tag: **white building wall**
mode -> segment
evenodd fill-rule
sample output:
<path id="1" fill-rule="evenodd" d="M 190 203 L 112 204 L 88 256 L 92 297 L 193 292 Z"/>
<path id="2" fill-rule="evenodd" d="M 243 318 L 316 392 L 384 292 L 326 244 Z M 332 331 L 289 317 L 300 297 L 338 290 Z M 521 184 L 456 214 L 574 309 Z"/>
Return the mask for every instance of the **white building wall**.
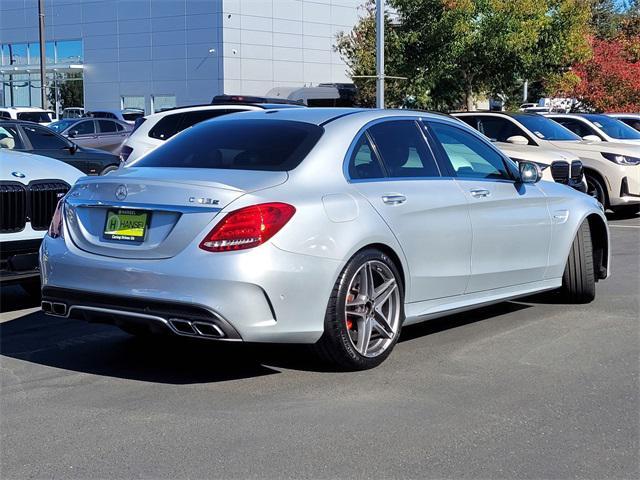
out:
<path id="1" fill-rule="evenodd" d="M 349 31 L 357 22 L 363 0 L 223 0 L 222 24 L 224 80 L 225 93 L 263 95 L 274 86 L 299 86 L 324 82 L 350 82 L 343 62 L 333 49 L 337 32 Z"/>

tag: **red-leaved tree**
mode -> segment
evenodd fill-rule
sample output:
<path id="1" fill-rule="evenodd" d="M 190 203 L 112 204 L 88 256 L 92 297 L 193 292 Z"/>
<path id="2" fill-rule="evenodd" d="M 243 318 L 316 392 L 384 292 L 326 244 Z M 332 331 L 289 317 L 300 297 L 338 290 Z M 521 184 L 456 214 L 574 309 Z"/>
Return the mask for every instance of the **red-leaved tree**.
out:
<path id="1" fill-rule="evenodd" d="M 640 107 L 640 46 L 640 39 L 622 36 L 613 40 L 592 39 L 593 57 L 587 62 L 574 66 L 571 73 L 575 75 L 575 82 L 572 95 L 588 106 L 598 111 L 639 112 Z"/>

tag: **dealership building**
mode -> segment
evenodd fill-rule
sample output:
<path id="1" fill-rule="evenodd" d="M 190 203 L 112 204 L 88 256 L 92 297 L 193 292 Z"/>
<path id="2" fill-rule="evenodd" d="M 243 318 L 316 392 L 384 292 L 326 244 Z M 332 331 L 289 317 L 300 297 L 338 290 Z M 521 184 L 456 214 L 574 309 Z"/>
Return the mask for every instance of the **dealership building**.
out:
<path id="1" fill-rule="evenodd" d="M 82 80 L 85 109 L 143 108 L 148 113 L 175 106 L 209 102 L 214 95 L 223 94 L 263 95 L 273 87 L 292 87 L 325 83 L 348 82 L 345 64 L 333 48 L 337 32 L 349 31 L 358 20 L 364 0 L 45 0 L 45 49 L 47 82 L 51 92 L 59 92 L 62 84 Z M 40 52 L 38 24 L 38 0 L 0 0 L 0 106 L 40 106 Z"/>

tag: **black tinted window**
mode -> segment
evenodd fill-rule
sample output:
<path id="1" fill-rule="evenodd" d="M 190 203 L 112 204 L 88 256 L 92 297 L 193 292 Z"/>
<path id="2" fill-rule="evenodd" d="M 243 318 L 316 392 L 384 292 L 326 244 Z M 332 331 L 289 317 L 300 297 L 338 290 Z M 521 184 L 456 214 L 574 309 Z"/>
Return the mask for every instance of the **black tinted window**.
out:
<path id="1" fill-rule="evenodd" d="M 372 137 L 377 147 L 384 165 L 391 177 L 434 177 L 439 176 L 439 171 L 433 158 L 427 147 L 422 134 L 414 120 L 395 121 L 383 122 L 370 127 L 368 131 Z"/>
<path id="2" fill-rule="evenodd" d="M 231 113 L 242 111 L 233 109 L 218 109 L 214 110 L 203 110 L 179 113 L 167 116 L 161 119 L 149 132 L 150 137 L 162 140 L 166 140 L 181 131 L 203 121 Z"/>
<path id="3" fill-rule="evenodd" d="M 11 118 L 11 116 L 9 112 L 4 111 L 0 111 L 0 117 L 5 118 Z"/>
<path id="4" fill-rule="evenodd" d="M 115 133 L 116 131 L 116 122 L 111 121 L 107 120 L 100 120 L 98 121 L 100 132 L 103 133 Z"/>
<path id="5" fill-rule="evenodd" d="M 66 148 L 69 144 L 60 138 L 53 132 L 47 128 L 24 125 L 22 127 L 24 132 L 27 136 L 34 150 L 49 149 L 59 149 Z"/>
<path id="6" fill-rule="evenodd" d="M 19 120 L 29 121 L 37 123 L 50 123 L 51 119 L 48 113 L 44 112 L 21 112 L 16 115 Z"/>
<path id="7" fill-rule="evenodd" d="M 358 141 L 349 160 L 348 172 L 351 179 L 370 179 L 383 178 L 385 175 L 382 169 L 380 162 L 367 137 L 364 133 Z"/>
<path id="8" fill-rule="evenodd" d="M 507 139 L 513 136 L 522 136 L 528 139 L 525 133 L 516 125 L 508 119 L 496 117 L 490 117 L 480 117 L 478 120 L 478 130 L 490 139 L 490 140 L 500 142 L 507 142 Z"/>
<path id="9" fill-rule="evenodd" d="M 457 177 L 472 178 L 501 179 L 511 179 L 501 155 L 483 141 L 472 134 L 459 128 L 434 122 L 429 124 L 435 136 L 442 146 Z"/>
<path id="10" fill-rule="evenodd" d="M 95 118 L 102 118 L 117 119 L 116 115 L 110 112 L 104 112 L 99 111 L 95 112 L 90 112 L 86 115 Z"/>
<path id="11" fill-rule="evenodd" d="M 229 120 L 206 122 L 197 125 L 132 164 L 137 167 L 217 168 L 224 169 L 279 171 L 291 170 L 299 164 L 314 146 L 323 133 L 323 129 L 319 126 L 301 122 L 277 120 L 245 120 L 241 122 Z"/>
<path id="12" fill-rule="evenodd" d="M 166 140 L 174 135 L 178 132 L 178 127 L 181 121 L 183 114 L 179 113 L 179 114 L 168 115 L 159 120 L 157 124 L 151 128 L 148 134 L 149 137 L 161 140 Z"/>
<path id="13" fill-rule="evenodd" d="M 90 135 L 95 134 L 95 125 L 93 120 L 89 120 L 87 121 L 82 121 L 77 123 L 70 128 L 70 131 L 77 131 L 76 135 Z"/>
<path id="14" fill-rule="evenodd" d="M 554 118 L 554 120 L 577 135 L 583 137 L 589 135 L 595 135 L 600 137 L 595 130 L 590 127 L 586 124 L 577 120 L 572 119 L 568 119 Z"/>

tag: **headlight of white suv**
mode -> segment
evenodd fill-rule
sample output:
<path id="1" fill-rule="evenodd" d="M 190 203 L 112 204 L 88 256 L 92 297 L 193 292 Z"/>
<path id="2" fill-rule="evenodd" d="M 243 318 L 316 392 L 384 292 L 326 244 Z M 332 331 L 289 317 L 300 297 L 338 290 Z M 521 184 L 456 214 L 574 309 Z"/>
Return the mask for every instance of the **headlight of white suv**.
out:
<path id="1" fill-rule="evenodd" d="M 640 165 L 640 158 L 625 155 L 601 152 L 601 154 L 604 158 L 613 162 L 620 165 Z"/>

